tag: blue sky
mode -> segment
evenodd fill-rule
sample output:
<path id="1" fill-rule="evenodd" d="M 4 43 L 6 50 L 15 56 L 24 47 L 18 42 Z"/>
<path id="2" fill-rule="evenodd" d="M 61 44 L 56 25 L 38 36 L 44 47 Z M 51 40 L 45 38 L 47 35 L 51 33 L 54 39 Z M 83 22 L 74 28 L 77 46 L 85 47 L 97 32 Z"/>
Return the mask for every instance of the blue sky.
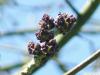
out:
<path id="1" fill-rule="evenodd" d="M 69 8 L 69 7 L 64 1 L 64 0 L 30 0 L 16 0 L 14 1 L 18 2 L 19 6 L 14 6 L 9 5 L 9 4 L 2 7 L 0 11 L 0 31 L 3 32 L 14 31 L 18 29 L 29 28 L 33 28 L 37 27 L 37 25 L 39 21 L 45 12 L 46 13 L 47 13 L 53 17 L 56 18 L 57 14 L 60 12 L 66 12 L 75 16 L 77 15 Z M 77 36 L 76 36 L 70 40 L 61 50 L 59 53 L 59 60 L 66 64 L 67 63 L 74 63 L 75 65 L 69 65 L 69 68 L 71 68 L 86 58 L 88 56 L 89 56 L 91 50 L 90 47 L 89 43 L 81 38 Z M 35 38 L 34 34 L 15 35 L 13 36 L 0 37 L 0 45 L 11 45 L 15 47 L 17 47 L 24 50 L 26 49 L 27 51 L 27 42 L 31 40 L 36 41 L 36 37 Z M 17 53 L 10 49 L 5 48 L 1 47 L 0 48 L 0 56 L 1 54 L 0 62 L 0 66 L 8 65 L 9 64 L 13 64 L 17 62 L 22 61 L 24 56 L 21 54 L 17 52 Z M 62 75 L 63 73 L 58 67 L 55 61 L 51 60 L 42 68 L 37 72 L 33 75 Z M 97 41 L 100 41 L 100 35 L 98 34 L 92 34 L 94 35 L 88 34 L 81 34 L 85 37 L 91 40 L 94 44 L 96 49 L 100 48 L 100 42 Z M 77 0 L 72 2 L 75 7 L 79 12 L 87 0 Z M 99 19 L 100 21 L 100 17 L 98 17 L 98 15 L 100 16 L 99 11 L 100 13 L 100 5 L 99 7 L 93 15 L 91 19 L 89 20 L 95 19 Z M 87 68 L 78 73 L 77 75 L 84 75 L 85 72 L 91 71 L 91 70 L 88 66 Z M 17 71 L 15 70 L 10 72 L 12 72 L 12 75 Z M 85 25 L 93 25 L 88 23 Z M 18 50 L 19 52 L 21 51 L 19 50 Z M 63 7 L 60 7 L 61 6 Z"/>

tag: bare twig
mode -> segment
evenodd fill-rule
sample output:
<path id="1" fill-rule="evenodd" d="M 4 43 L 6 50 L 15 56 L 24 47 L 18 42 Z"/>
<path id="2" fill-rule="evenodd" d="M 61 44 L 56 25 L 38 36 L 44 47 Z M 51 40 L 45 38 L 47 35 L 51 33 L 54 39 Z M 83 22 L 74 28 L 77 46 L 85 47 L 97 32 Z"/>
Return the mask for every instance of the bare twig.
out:
<path id="1" fill-rule="evenodd" d="M 86 26 L 82 27 L 81 32 L 83 33 L 87 33 L 91 34 L 96 33 L 100 33 L 100 26 L 95 24 L 96 25 Z"/>
<path id="2" fill-rule="evenodd" d="M 67 69 L 64 63 L 61 62 L 57 57 L 53 57 L 54 61 L 56 61 L 57 64 L 60 69 L 64 72 L 68 71 L 67 70 Z"/>
<path id="3" fill-rule="evenodd" d="M 91 18 L 88 23 L 94 25 L 98 25 L 99 27 L 100 23 L 100 19 L 92 18 Z"/>
<path id="4" fill-rule="evenodd" d="M 65 75 L 74 75 L 81 70 L 91 63 L 99 57 L 100 57 L 100 49 L 98 50 L 87 58 L 79 64 L 64 74 Z"/>
<path id="5" fill-rule="evenodd" d="M 5 48 L 7 50 L 11 50 L 9 51 L 14 52 L 22 54 L 26 56 L 28 56 L 27 51 L 26 53 L 27 50 L 19 48 L 13 45 L 5 44 L 0 44 L 0 48 Z"/>
<path id="6" fill-rule="evenodd" d="M 69 0 L 65 0 L 66 2 L 72 9 L 77 15 L 78 16 L 80 16 L 80 14 L 70 2 Z"/>
<path id="7" fill-rule="evenodd" d="M 15 31 L 4 32 L 0 32 L 0 37 L 5 36 L 14 35 L 18 34 L 21 35 L 19 34 L 31 33 L 35 32 L 35 31 L 39 29 L 36 28 L 31 28 L 27 29 L 19 29 Z"/>
<path id="8" fill-rule="evenodd" d="M 7 71 L 11 70 L 15 68 L 21 67 L 22 66 L 28 62 L 29 58 L 26 59 L 26 58 L 21 62 L 9 65 L 1 67 L 0 66 L 0 71 Z"/>
<path id="9" fill-rule="evenodd" d="M 87 38 L 80 33 L 78 35 L 79 37 L 87 42 L 88 42 L 89 45 L 91 50 L 95 50 L 95 45 L 93 41 Z"/>
<path id="10" fill-rule="evenodd" d="M 17 64 L 7 66 L 1 67 L 0 66 L 0 71 L 6 71 L 16 68 L 23 66 L 25 63 L 15 63 Z"/>
<path id="11" fill-rule="evenodd" d="M 5 32 L 0 32 L 0 37 L 10 36 L 15 35 L 22 35 L 28 33 L 33 33 L 37 30 L 38 30 L 38 28 L 36 29 L 29 28 L 27 29 L 22 29 L 10 32 L 9 31 Z M 91 34 L 96 33 L 100 33 L 100 26 L 99 25 L 96 25 L 92 26 L 86 26 L 81 28 L 83 29 L 79 30 L 83 33 L 87 33 Z"/>

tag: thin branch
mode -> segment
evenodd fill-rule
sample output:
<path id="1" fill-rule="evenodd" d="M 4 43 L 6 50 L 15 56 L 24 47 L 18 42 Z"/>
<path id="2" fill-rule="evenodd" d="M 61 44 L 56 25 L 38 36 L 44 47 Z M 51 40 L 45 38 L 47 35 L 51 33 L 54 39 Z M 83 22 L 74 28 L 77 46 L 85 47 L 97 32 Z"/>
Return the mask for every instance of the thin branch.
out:
<path id="1" fill-rule="evenodd" d="M 4 48 L 17 50 L 26 50 L 24 49 L 18 48 L 18 45 L 17 47 L 13 45 L 5 44 L 0 44 L 0 48 Z"/>
<path id="2" fill-rule="evenodd" d="M 7 50 L 11 50 L 9 51 L 14 52 L 22 54 L 26 56 L 28 56 L 27 51 L 26 53 L 27 50 L 19 48 L 18 49 L 18 45 L 17 47 L 13 45 L 5 44 L 0 44 L 0 48 L 5 48 Z"/>
<path id="3" fill-rule="evenodd" d="M 71 32 L 69 33 L 65 36 L 64 36 L 61 34 L 59 34 L 56 38 L 59 45 L 59 51 L 65 44 L 66 43 L 74 36 L 78 33 L 80 29 L 84 24 L 91 16 L 99 5 L 98 1 L 100 0 L 92 0 L 94 1 L 91 0 L 89 5 L 87 5 L 87 9 L 86 9 L 81 13 L 81 17 L 78 17 L 77 23 Z M 36 72 L 38 69 L 45 65 L 45 64 L 50 58 L 51 57 L 43 56 L 42 55 L 40 56 L 39 57 L 35 59 L 35 63 L 33 62 L 29 62 L 27 66 L 27 63 L 25 67 L 23 68 L 25 69 L 23 69 L 17 74 L 20 75 L 32 75 L 32 73 Z"/>
<path id="4" fill-rule="evenodd" d="M 95 24 L 96 25 L 86 26 L 82 27 L 82 29 L 80 31 L 83 33 L 87 33 L 91 34 L 96 33 L 100 33 L 100 26 Z"/>
<path id="5" fill-rule="evenodd" d="M 66 65 L 62 63 L 57 57 L 53 57 L 54 61 L 56 61 L 57 64 L 60 69 L 64 72 L 68 71 L 67 70 L 66 66 L 64 66 Z"/>
<path id="6" fill-rule="evenodd" d="M 87 38 L 80 33 L 78 35 L 79 37 L 87 42 L 88 42 L 89 46 L 90 46 L 90 50 L 95 50 L 95 45 L 93 41 Z"/>
<path id="7" fill-rule="evenodd" d="M 80 16 L 80 14 L 71 3 L 69 0 L 65 0 L 66 2 L 70 7 L 77 15 L 78 16 Z"/>
<path id="8" fill-rule="evenodd" d="M 26 29 L 22 29 L 14 31 L 8 32 L 10 31 L 6 32 L 0 32 L 0 37 L 10 36 L 15 35 L 22 35 L 28 33 L 32 33 L 38 30 L 38 28 L 34 29 L 30 28 Z M 96 26 L 87 26 L 83 27 L 80 31 L 83 33 L 90 33 L 88 34 L 96 33 L 100 33 L 100 26 L 98 25 L 94 25 Z"/>
<path id="9" fill-rule="evenodd" d="M 100 19 L 92 18 L 91 18 L 88 23 L 94 25 L 98 25 L 99 27 L 100 23 Z"/>
<path id="10" fill-rule="evenodd" d="M 28 29 L 21 29 L 14 31 L 4 32 L 0 32 L 0 37 L 5 36 L 15 35 L 18 34 L 19 35 L 27 33 L 32 33 L 36 31 L 37 30 L 39 29 L 36 28 L 32 29 L 34 28 L 30 28 Z"/>
<path id="11" fill-rule="evenodd" d="M 10 65 L 6 66 L 0 67 L 0 71 L 8 71 L 13 69 L 16 68 L 20 67 L 27 63 L 29 59 L 26 59 L 25 57 L 24 61 Z"/>
<path id="12" fill-rule="evenodd" d="M 5 71 L 12 70 L 12 69 L 20 67 L 24 65 L 26 63 L 18 63 L 16 64 L 3 67 L 0 67 L 0 71 Z"/>
<path id="13" fill-rule="evenodd" d="M 100 49 L 98 50 L 87 58 L 79 64 L 64 74 L 65 75 L 74 75 L 81 70 L 91 63 L 99 57 L 100 57 Z"/>

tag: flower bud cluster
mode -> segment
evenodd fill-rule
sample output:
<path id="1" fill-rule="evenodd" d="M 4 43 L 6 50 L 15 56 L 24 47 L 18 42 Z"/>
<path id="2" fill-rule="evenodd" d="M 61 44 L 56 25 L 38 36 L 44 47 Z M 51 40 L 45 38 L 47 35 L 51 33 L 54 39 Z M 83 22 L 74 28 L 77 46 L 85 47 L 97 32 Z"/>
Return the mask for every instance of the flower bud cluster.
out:
<path id="1" fill-rule="evenodd" d="M 57 20 L 55 21 L 55 25 L 58 31 L 60 31 L 60 33 L 66 34 L 64 33 L 69 32 L 75 23 L 76 22 L 76 18 L 72 15 L 69 16 L 68 14 L 64 13 L 63 14 L 59 13 L 58 16 Z"/>
<path id="2" fill-rule="evenodd" d="M 46 55 L 51 56 L 54 54 L 55 54 L 56 50 L 57 50 L 58 46 L 55 39 L 54 38 L 54 32 L 52 31 L 54 27 L 55 28 L 63 34 L 64 34 L 69 31 L 70 31 L 74 24 L 75 24 L 76 20 L 75 16 L 74 18 L 73 15 L 69 16 L 67 15 L 69 14 L 62 13 L 64 14 L 59 13 L 57 18 L 55 22 L 54 19 L 49 16 L 50 15 L 44 14 L 43 16 L 39 23 L 40 28 L 38 32 L 35 33 L 37 34 L 35 34 L 37 38 L 40 42 L 39 44 L 35 44 L 32 42 L 29 43 L 28 48 L 29 54 L 34 54 L 32 55 L 38 56 L 42 54 L 42 55 Z"/>
<path id="3" fill-rule="evenodd" d="M 56 52 L 57 48 L 57 44 L 55 39 L 54 38 L 54 34 L 52 30 L 52 27 L 53 29 L 55 25 L 54 24 L 54 19 L 49 17 L 47 14 L 44 14 L 42 18 L 42 20 L 40 20 L 39 24 L 40 28 L 38 32 L 36 32 L 36 36 L 37 38 L 40 42 L 40 44 L 34 44 L 33 42 L 29 43 L 28 48 L 29 54 L 32 54 L 36 56 L 39 55 L 43 54 L 41 55 L 46 55 L 51 56 Z"/>

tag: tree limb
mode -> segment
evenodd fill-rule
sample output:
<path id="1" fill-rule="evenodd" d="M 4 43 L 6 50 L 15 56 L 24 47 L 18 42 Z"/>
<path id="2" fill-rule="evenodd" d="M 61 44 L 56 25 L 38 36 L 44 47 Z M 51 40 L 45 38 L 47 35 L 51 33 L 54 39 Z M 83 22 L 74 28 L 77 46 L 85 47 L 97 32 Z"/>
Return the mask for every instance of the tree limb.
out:
<path id="1" fill-rule="evenodd" d="M 74 75 L 81 70 L 91 63 L 99 57 L 100 57 L 100 49 L 98 50 L 87 58 L 79 64 L 64 74 L 65 75 Z"/>
<path id="2" fill-rule="evenodd" d="M 57 41 L 59 44 L 59 49 L 61 49 L 65 44 L 66 43 L 74 36 L 78 33 L 81 28 L 88 20 L 94 12 L 99 5 L 99 0 L 89 0 L 89 2 L 85 7 L 84 11 L 81 12 L 81 16 L 79 17 L 78 17 L 76 25 L 74 27 L 71 32 L 70 31 L 67 35 L 63 36 L 64 35 L 60 34 L 57 36 L 56 37 Z"/>

